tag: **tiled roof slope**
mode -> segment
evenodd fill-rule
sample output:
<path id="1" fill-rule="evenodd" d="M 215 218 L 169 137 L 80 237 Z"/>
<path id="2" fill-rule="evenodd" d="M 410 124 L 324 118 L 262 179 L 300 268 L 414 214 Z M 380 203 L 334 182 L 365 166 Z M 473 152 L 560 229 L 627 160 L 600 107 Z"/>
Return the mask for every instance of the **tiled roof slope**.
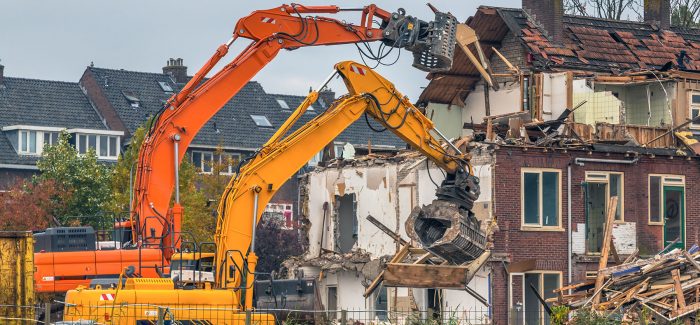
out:
<path id="1" fill-rule="evenodd" d="M 348 142 L 354 145 L 365 146 L 371 141 L 372 145 L 387 146 L 391 146 L 397 148 L 403 148 L 406 146 L 405 142 L 392 133 L 387 131 L 387 132 L 378 133 L 371 130 L 367 125 L 364 118 L 360 118 L 338 136 L 335 140 L 337 142 Z M 307 112 L 296 125 L 302 125 L 316 116 L 321 110 L 325 110 L 327 106 L 333 104 L 320 100 L 314 105 L 314 112 Z M 284 100 L 292 110 L 299 106 L 306 97 L 298 96 L 275 94 L 271 94 L 272 98 Z M 370 119 L 373 127 L 376 129 L 383 129 L 381 125 Z M 291 111 L 283 111 L 285 120 L 291 113 Z"/>
<path id="2" fill-rule="evenodd" d="M 201 146 L 215 147 L 219 145 L 244 150 L 254 150 L 263 145 L 289 116 L 292 110 L 298 106 L 305 97 L 288 95 L 268 94 L 258 82 L 250 81 L 199 131 L 192 143 L 192 147 Z M 148 117 L 156 113 L 171 94 L 162 89 L 159 82 L 167 83 L 177 92 L 183 85 L 174 83 L 170 76 L 165 74 L 129 71 L 89 67 L 106 95 L 131 133 L 146 121 Z M 392 145 L 401 141 L 394 136 L 388 134 L 376 135 L 358 122 L 340 136 L 339 140 L 359 144 L 366 144 L 369 137 L 373 143 L 383 145 Z M 295 126 L 299 127 L 328 107 L 317 102 L 315 112 L 308 112 Z M 250 115 L 265 115 L 271 123 L 273 127 L 261 127 L 256 125 Z M 133 108 L 125 96 L 124 92 L 134 94 L 140 101 L 139 108 Z M 276 100 L 282 99 L 288 102 L 290 110 L 283 109 Z"/>
<path id="3" fill-rule="evenodd" d="M 77 83 L 28 79 L 9 77 L 5 77 L 0 88 L 0 126 L 19 125 L 47 126 L 56 127 L 102 129 L 106 128 Z"/>
<path id="4" fill-rule="evenodd" d="M 0 127 L 15 125 L 24 125 L 69 128 L 83 128 L 104 130 L 106 128 L 77 83 L 5 77 L 0 88 Z M 2 134 L 0 138 L 0 164 L 34 165 L 38 158 L 18 155 L 6 135 Z"/>
<path id="5" fill-rule="evenodd" d="M 550 41 L 541 27 L 525 12 L 521 9 L 497 8 L 498 13 L 514 34 L 520 38 L 527 49 L 535 58 L 552 65 L 590 70 L 609 71 L 613 70 L 658 69 L 670 62 L 675 63 L 683 50 L 686 54 L 685 69 L 700 70 L 700 29 L 678 28 L 673 27 L 669 30 L 661 30 L 655 25 L 649 23 L 620 20 L 612 20 L 569 15 L 564 15 L 564 45 L 557 45 Z"/>

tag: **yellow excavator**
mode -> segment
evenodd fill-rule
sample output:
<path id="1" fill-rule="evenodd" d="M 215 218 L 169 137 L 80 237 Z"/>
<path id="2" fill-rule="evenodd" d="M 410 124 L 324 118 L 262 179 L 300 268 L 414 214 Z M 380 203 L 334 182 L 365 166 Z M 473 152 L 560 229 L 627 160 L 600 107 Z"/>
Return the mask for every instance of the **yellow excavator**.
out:
<path id="1" fill-rule="evenodd" d="M 370 117 L 405 141 L 445 171 L 447 176 L 438 189 L 436 202 L 448 203 L 454 210 L 430 213 L 450 216 L 427 215 L 415 230 L 430 242 L 440 241 L 440 236 L 447 233 L 470 234 L 469 238 L 458 238 L 450 243 L 442 243 L 436 254 L 450 261 L 463 262 L 477 258 L 485 249 L 485 237 L 470 210 L 479 193 L 478 180 L 472 173 L 468 157 L 440 133 L 431 121 L 387 80 L 366 66 L 355 62 L 347 61 L 336 64 L 334 71 L 317 91 L 313 91 L 258 152 L 247 161 L 233 177 L 225 190 L 219 203 L 214 264 L 214 284 L 201 289 L 184 290 L 176 289 L 171 279 L 128 278 L 113 288 L 80 288 L 66 292 L 64 319 L 65 323 L 93 322 L 101 324 L 148 324 L 164 319 L 193 324 L 274 324 L 274 315 L 255 311 L 253 307 L 253 288 L 257 261 L 255 227 L 269 201 L 286 180 L 307 163 L 307 161 L 358 119 Z M 287 136 L 294 124 L 317 99 L 319 91 L 336 76 L 341 77 L 349 91 L 325 111 Z M 458 213 L 462 221 L 451 225 L 439 221 L 451 218 Z"/>

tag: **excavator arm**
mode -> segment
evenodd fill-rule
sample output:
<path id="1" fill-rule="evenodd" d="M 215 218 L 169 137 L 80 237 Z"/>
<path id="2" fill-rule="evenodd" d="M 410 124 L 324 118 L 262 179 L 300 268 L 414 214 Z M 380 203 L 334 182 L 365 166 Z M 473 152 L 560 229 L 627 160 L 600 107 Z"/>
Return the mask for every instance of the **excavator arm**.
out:
<path id="1" fill-rule="evenodd" d="M 336 73 L 341 76 L 350 93 L 336 101 L 330 108 L 287 136 L 283 137 L 290 127 L 317 98 L 317 92 L 312 92 L 280 129 L 257 154 L 248 161 L 232 179 L 223 194 L 219 205 L 217 228 L 215 239 L 217 248 L 216 261 L 216 281 L 218 286 L 224 288 L 251 288 L 257 259 L 255 252 L 255 227 L 267 204 L 282 185 L 330 142 L 356 121 L 366 114 L 394 133 L 446 171 L 453 182 L 445 181 L 459 188 L 460 195 L 453 197 L 446 195 L 444 199 L 456 202 L 465 201 L 459 206 L 468 210 L 478 195 L 478 185 L 458 180 L 471 179 L 468 157 L 456 148 L 446 148 L 451 144 L 440 133 L 429 119 L 405 97 L 395 89 L 394 85 L 366 66 L 354 62 L 346 61 L 335 65 Z M 245 308 L 252 306 L 252 294 L 245 294 Z M 442 189 L 451 185 L 443 183 Z"/>
<path id="2" fill-rule="evenodd" d="M 402 9 L 392 14 L 373 5 L 358 9 L 343 9 L 336 6 L 305 6 L 293 4 L 254 12 L 237 23 L 231 39 L 219 47 L 207 62 L 179 92 L 170 99 L 155 119 L 147 134 L 139 153 L 134 185 L 134 199 L 131 204 L 131 217 L 136 244 L 141 247 L 163 248 L 166 259 L 178 246 L 182 211 L 177 190 L 175 192 L 173 208 L 168 207 L 177 186 L 178 166 L 191 142 L 200 129 L 249 81 L 283 49 L 293 50 L 301 47 L 381 41 L 387 46 L 408 49 L 414 53 L 414 66 L 427 71 L 442 71 L 450 68 L 454 47 L 456 20 L 452 15 L 436 12 L 435 21 L 426 22 L 405 14 Z M 253 41 L 248 47 L 209 79 L 205 78 L 212 69 L 228 52 L 231 45 L 239 38 L 246 38 Z M 332 14 L 345 11 L 361 11 L 360 24 L 352 24 L 326 17 L 311 16 L 317 14 Z"/>

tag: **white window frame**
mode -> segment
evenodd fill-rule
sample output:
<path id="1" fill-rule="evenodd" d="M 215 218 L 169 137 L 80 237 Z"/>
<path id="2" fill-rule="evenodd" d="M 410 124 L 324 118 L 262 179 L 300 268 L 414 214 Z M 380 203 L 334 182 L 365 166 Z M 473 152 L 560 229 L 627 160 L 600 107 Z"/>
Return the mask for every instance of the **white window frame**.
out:
<path id="1" fill-rule="evenodd" d="M 60 132 L 54 131 L 43 131 L 28 129 L 23 129 L 17 131 L 18 139 L 18 143 L 17 152 L 19 155 L 34 156 L 41 156 L 45 145 L 44 138 L 45 134 L 57 134 Z M 35 145 L 35 152 L 31 152 L 31 151 L 27 143 L 27 150 L 24 150 L 25 143 L 22 135 L 27 134 L 27 141 L 31 143 L 28 138 L 31 136 L 32 132 L 34 133 Z M 53 145 L 54 143 L 53 139 L 49 135 L 49 145 Z"/>
<path id="2" fill-rule="evenodd" d="M 98 159 L 103 160 L 117 160 L 119 156 L 120 152 L 120 145 L 121 137 L 114 135 L 103 134 L 85 133 L 74 133 L 73 136 L 75 140 L 75 148 L 79 155 L 83 155 L 90 149 L 89 144 L 89 136 L 95 136 L 95 153 Z M 100 155 L 101 146 L 100 139 L 103 137 L 107 138 L 107 155 Z M 116 141 L 115 146 L 115 151 L 116 155 L 110 155 L 110 139 L 115 137 Z M 85 148 L 85 153 L 80 152 L 81 136 L 85 136 L 85 138 L 88 143 Z"/>
<path id="3" fill-rule="evenodd" d="M 700 92 L 698 91 L 690 91 L 688 95 L 688 98 L 689 120 L 692 120 L 693 116 L 693 110 L 696 109 L 698 110 L 698 115 L 700 115 L 700 103 L 693 103 L 693 95 L 700 96 Z M 688 128 L 695 129 L 700 129 L 700 123 L 690 123 Z"/>
<path id="4" fill-rule="evenodd" d="M 224 152 L 224 153 L 219 155 L 214 151 L 192 150 L 190 159 L 197 169 L 197 173 L 208 174 L 213 174 L 214 169 L 211 165 L 209 171 L 204 170 L 205 159 L 204 155 L 210 155 L 211 157 L 210 162 L 215 162 L 215 159 L 218 155 L 218 163 L 221 164 L 222 162 L 222 158 L 225 157 L 232 158 L 237 157 L 237 161 L 240 161 L 242 158 L 241 154 L 237 153 Z M 231 175 L 234 173 L 236 166 L 235 164 L 228 164 L 228 168 L 221 171 L 220 174 L 223 175 Z M 200 154 L 200 165 L 202 166 L 197 166 L 194 162 L 194 153 Z"/>
<path id="5" fill-rule="evenodd" d="M 563 230 L 562 221 L 562 169 L 546 168 L 521 168 L 521 175 L 520 194 L 521 202 L 520 206 L 521 214 L 521 230 L 526 231 L 559 231 Z M 543 225 L 543 204 L 542 206 L 543 193 L 542 172 L 553 172 L 557 173 L 558 190 L 557 193 L 558 206 L 557 213 L 557 226 L 547 226 Z M 538 202 L 540 219 L 539 224 L 525 223 L 525 173 L 538 173 L 540 178 L 539 185 L 539 198 L 540 202 Z"/>
<path id="6" fill-rule="evenodd" d="M 625 181 L 624 172 L 610 171 L 585 171 L 585 183 L 603 183 L 607 184 L 606 189 L 606 200 L 610 199 L 610 175 L 615 174 L 620 175 L 620 194 L 618 198 L 620 208 L 619 206 L 620 219 L 615 219 L 614 223 L 625 223 L 625 199 L 624 201 L 625 193 Z M 607 200 L 605 205 L 607 206 Z"/>
<path id="7" fill-rule="evenodd" d="M 276 100 L 278 104 L 281 108 L 285 110 L 289 110 L 291 109 L 286 100 L 277 98 Z"/>
<path id="8" fill-rule="evenodd" d="M 252 114 L 248 115 L 250 116 L 256 126 L 259 127 L 268 128 L 272 128 L 273 126 L 269 119 L 264 115 Z M 255 118 L 260 118 L 264 119 L 265 123 L 258 123 L 259 121 Z"/>
<path id="9" fill-rule="evenodd" d="M 685 180 L 685 176 L 681 175 L 663 174 L 649 174 L 647 181 L 648 186 L 647 187 L 648 192 L 647 195 L 648 219 L 648 225 L 659 225 L 663 226 L 665 224 L 663 216 L 663 190 L 664 186 L 682 186 L 686 191 Z M 651 177 L 660 177 L 659 187 L 659 191 L 658 196 L 660 201 L 659 204 L 660 221 L 656 222 L 651 220 L 652 213 L 651 206 Z"/>

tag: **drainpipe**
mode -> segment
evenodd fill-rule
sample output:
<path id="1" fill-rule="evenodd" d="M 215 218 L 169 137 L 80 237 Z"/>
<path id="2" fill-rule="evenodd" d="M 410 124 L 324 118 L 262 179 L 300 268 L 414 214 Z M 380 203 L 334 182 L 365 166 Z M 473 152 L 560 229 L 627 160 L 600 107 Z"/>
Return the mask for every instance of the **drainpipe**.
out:
<path id="1" fill-rule="evenodd" d="M 569 163 L 567 167 L 567 225 L 568 245 L 567 249 L 568 255 L 568 282 L 571 283 L 572 281 L 572 207 L 571 190 L 572 178 L 571 171 L 572 173 L 571 163 Z M 569 294 L 572 294 L 572 288 L 569 289 Z"/>
<path id="2" fill-rule="evenodd" d="M 584 166 L 585 161 L 586 162 L 597 163 L 620 164 L 624 164 L 631 165 L 637 163 L 639 159 L 638 157 L 633 158 L 635 159 L 629 160 L 623 160 L 607 159 L 585 158 L 575 158 L 574 163 L 579 166 Z"/>

